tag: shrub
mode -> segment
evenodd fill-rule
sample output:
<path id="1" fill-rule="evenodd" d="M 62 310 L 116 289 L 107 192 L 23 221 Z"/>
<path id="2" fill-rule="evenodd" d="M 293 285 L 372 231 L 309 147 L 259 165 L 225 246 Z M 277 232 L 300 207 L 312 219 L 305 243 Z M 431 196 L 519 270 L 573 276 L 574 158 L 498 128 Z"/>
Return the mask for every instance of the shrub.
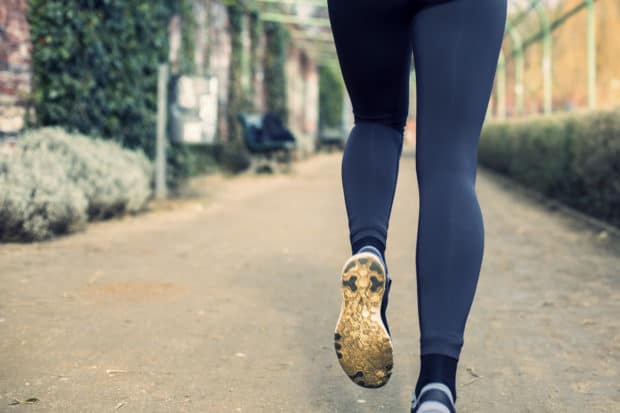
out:
<path id="1" fill-rule="evenodd" d="M 527 186 L 549 196 L 553 197 L 586 213 L 620 226 L 620 109 L 614 110 L 575 114 L 559 114 L 546 117 L 542 116 L 518 120 L 496 121 L 488 122 L 482 131 L 478 156 L 481 164 L 513 178 Z"/>
<path id="2" fill-rule="evenodd" d="M 0 158 L 0 241 L 30 241 L 50 238 L 53 234 L 71 232 L 82 228 L 87 220 L 87 201 L 83 192 L 66 175 L 64 169 L 46 148 L 36 154 L 32 151 L 23 151 L 16 148 L 12 154 L 3 154 Z"/>
<path id="3" fill-rule="evenodd" d="M 172 1 L 168 0 L 95 1 L 87 0 L 29 0 L 27 12 L 32 39 L 33 83 L 31 100 L 36 112 L 35 126 L 58 125 L 70 130 L 114 140 L 128 148 L 142 150 L 152 159 L 155 155 L 155 143 L 158 65 L 169 60 L 168 25 L 173 14 L 179 14 L 183 20 L 180 70 L 193 71 L 193 32 L 195 27 L 191 0 Z M 173 146 L 169 149 L 174 152 L 178 149 Z"/>
<path id="4" fill-rule="evenodd" d="M 19 138 L 14 149 L 2 155 L 0 166 L 0 240 L 42 240 L 57 234 L 71 232 L 82 228 L 87 219 L 105 219 L 125 212 L 134 213 L 144 209 L 151 194 L 152 165 L 143 153 L 124 149 L 118 144 L 109 140 L 95 139 L 76 134 L 70 134 L 59 128 L 50 127 L 29 131 Z"/>
<path id="5" fill-rule="evenodd" d="M 192 146 L 182 144 L 173 145 L 167 152 L 167 164 L 169 167 L 166 173 L 168 188 L 172 194 L 177 194 L 181 192 L 182 184 L 188 177 L 215 172 L 219 167 L 216 156 L 219 144 L 206 146 L 202 145 Z"/>
<path id="6" fill-rule="evenodd" d="M 223 171 L 235 174 L 243 171 L 249 168 L 251 164 L 251 158 L 246 148 L 242 147 L 243 144 L 235 143 L 228 143 L 230 144 L 221 145 L 216 148 L 216 157 Z"/>

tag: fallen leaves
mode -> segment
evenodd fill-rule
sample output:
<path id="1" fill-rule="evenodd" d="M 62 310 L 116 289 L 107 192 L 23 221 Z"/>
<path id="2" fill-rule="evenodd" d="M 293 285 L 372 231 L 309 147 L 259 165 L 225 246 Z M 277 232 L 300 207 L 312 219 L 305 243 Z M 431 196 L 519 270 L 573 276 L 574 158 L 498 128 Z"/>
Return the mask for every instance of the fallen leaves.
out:
<path id="1" fill-rule="evenodd" d="M 14 399 L 8 404 L 11 405 L 32 404 L 39 402 L 39 399 L 35 397 L 32 397 L 30 398 L 24 400 Z"/>

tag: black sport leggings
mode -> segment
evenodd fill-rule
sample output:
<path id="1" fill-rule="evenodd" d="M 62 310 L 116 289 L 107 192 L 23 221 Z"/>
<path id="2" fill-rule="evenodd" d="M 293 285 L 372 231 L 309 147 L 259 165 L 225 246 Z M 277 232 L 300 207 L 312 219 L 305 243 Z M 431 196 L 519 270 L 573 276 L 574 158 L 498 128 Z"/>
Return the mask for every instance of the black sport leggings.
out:
<path id="1" fill-rule="evenodd" d="M 403 132 L 408 111 L 409 79 L 412 50 L 417 81 L 416 168 L 420 202 L 416 252 L 417 288 L 421 354 L 437 353 L 459 358 L 465 325 L 474 297 L 482 261 L 484 242 L 483 221 L 475 190 L 478 141 L 490 96 L 506 21 L 507 0 L 328 0 L 329 15 L 341 69 L 353 108 L 355 124 L 348 138 L 342 160 L 342 182 L 352 245 L 363 239 L 374 239 L 385 245 L 403 142 Z"/>

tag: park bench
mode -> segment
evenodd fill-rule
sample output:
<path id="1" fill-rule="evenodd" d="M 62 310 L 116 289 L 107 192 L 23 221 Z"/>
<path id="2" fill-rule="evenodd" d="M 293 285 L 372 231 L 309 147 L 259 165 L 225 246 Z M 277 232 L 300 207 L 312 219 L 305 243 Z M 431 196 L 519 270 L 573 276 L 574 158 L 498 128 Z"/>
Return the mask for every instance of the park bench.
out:
<path id="1" fill-rule="evenodd" d="M 244 141 L 249 151 L 253 156 L 254 167 L 257 171 L 272 170 L 282 164 L 289 165 L 293 158 L 297 145 L 296 139 L 293 135 L 282 123 L 277 115 L 269 113 L 264 115 L 256 113 L 238 113 L 238 119 L 241 124 Z"/>

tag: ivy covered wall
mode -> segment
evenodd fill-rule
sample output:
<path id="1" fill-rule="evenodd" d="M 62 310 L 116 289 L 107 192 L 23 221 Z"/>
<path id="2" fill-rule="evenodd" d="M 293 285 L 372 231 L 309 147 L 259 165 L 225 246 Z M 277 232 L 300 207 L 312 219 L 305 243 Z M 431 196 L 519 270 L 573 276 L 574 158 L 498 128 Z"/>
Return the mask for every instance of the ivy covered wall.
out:
<path id="1" fill-rule="evenodd" d="M 319 71 L 319 124 L 323 127 L 341 127 L 343 120 L 344 87 L 339 68 L 332 64 L 325 64 L 320 66 Z"/>
<path id="2" fill-rule="evenodd" d="M 117 140 L 126 147 L 143 149 L 149 157 L 154 154 L 157 77 L 157 66 L 168 59 L 168 25 L 172 15 L 187 11 L 186 1 L 172 2 L 164 0 L 111 0 L 106 2 L 55 0 L 31 0 L 28 5 L 27 16 L 31 26 L 33 73 L 32 100 L 36 113 L 33 125 L 61 125 L 69 129 Z M 192 63 L 185 63 L 187 69 Z M 188 51 L 191 45 L 185 45 Z"/>
<path id="3" fill-rule="evenodd" d="M 266 22 L 264 25 L 264 31 L 266 39 L 266 47 L 264 59 L 264 87 L 266 110 L 275 112 L 283 119 L 286 124 L 288 120 L 287 94 L 286 83 L 285 64 L 286 62 L 289 38 L 288 33 L 284 27 L 278 23 Z"/>

